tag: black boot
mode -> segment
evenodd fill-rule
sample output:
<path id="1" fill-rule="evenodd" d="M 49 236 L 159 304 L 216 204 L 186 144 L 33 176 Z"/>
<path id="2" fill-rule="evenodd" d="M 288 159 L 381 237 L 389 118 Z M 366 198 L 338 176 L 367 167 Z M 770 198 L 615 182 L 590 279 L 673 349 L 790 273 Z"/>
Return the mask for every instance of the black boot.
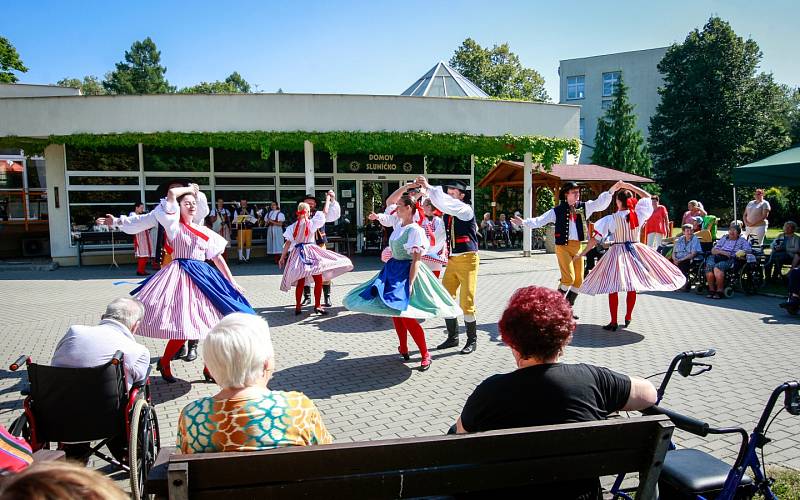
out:
<path id="1" fill-rule="evenodd" d="M 458 324 L 456 318 L 445 318 L 448 334 L 447 339 L 441 344 L 437 346 L 437 349 L 444 349 L 453 347 L 457 347 L 459 343 L 458 336 Z"/>
<path id="2" fill-rule="evenodd" d="M 570 290 L 566 293 L 565 297 L 566 299 L 569 303 L 571 307 L 574 307 L 574 304 L 576 299 L 578 295 L 579 294 L 571 290 Z M 579 317 L 573 313 L 573 318 L 577 320 Z"/>
<path id="3" fill-rule="evenodd" d="M 461 354 L 469 354 L 473 353 L 476 349 L 477 338 L 476 327 L 476 322 L 474 321 L 472 322 L 465 322 L 467 338 L 467 341 L 464 347 L 461 351 Z"/>
<path id="4" fill-rule="evenodd" d="M 185 357 L 183 361 L 190 362 L 194 361 L 197 357 L 197 348 L 199 341 L 197 340 L 188 340 L 188 351 Z"/>
<path id="5" fill-rule="evenodd" d="M 303 290 L 303 298 L 302 305 L 310 305 L 311 303 L 311 290 L 310 286 L 306 285 Z"/>
<path id="6" fill-rule="evenodd" d="M 185 342 L 181 347 L 179 351 L 173 356 L 172 360 L 178 360 L 184 358 L 187 354 L 187 346 Z"/>
<path id="7" fill-rule="evenodd" d="M 323 305 L 326 307 L 332 307 L 332 306 L 330 298 L 331 292 L 331 285 L 329 284 L 323 284 L 323 289 L 324 301 Z"/>

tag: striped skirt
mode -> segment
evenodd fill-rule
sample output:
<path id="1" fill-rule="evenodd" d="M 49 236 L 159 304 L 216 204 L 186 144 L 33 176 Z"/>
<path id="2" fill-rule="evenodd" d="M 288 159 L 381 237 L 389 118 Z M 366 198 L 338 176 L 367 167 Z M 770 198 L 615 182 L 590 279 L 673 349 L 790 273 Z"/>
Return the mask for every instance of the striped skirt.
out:
<path id="1" fill-rule="evenodd" d="M 280 287 L 281 291 L 288 291 L 295 285 L 298 280 L 321 274 L 323 281 L 328 281 L 353 269 L 353 265 L 349 258 L 337 253 L 320 247 L 313 243 L 296 245 L 293 249 L 284 268 L 282 281 Z"/>
<path id="2" fill-rule="evenodd" d="M 584 280 L 582 285 L 577 291 L 586 295 L 606 294 L 617 292 L 672 291 L 682 287 L 685 283 L 686 279 L 680 270 L 667 259 L 651 248 L 641 243 L 626 242 L 612 245 Z"/>

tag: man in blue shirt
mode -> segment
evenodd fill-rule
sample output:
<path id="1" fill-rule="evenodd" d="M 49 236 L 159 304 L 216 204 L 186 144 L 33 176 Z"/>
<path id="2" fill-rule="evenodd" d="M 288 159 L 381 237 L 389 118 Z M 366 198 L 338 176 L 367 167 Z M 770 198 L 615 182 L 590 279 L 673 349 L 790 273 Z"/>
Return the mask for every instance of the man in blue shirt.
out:
<path id="1" fill-rule="evenodd" d="M 693 224 L 684 224 L 682 227 L 682 235 L 676 239 L 673 250 L 672 257 L 673 262 L 682 272 L 687 278 L 687 282 L 683 289 L 685 291 L 690 290 L 691 286 L 688 280 L 688 274 L 694 257 L 702 253 L 702 249 L 698 237 L 694 235 Z"/>

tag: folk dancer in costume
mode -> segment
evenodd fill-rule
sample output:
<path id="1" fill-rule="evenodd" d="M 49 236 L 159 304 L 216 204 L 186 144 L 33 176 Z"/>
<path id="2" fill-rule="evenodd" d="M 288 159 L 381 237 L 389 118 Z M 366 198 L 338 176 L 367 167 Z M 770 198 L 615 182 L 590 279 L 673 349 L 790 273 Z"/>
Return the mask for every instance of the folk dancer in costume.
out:
<path id="1" fill-rule="evenodd" d="M 235 312 L 256 313 L 242 294 L 244 290 L 236 283 L 222 255 L 226 246 L 226 240 L 211 229 L 193 222 L 197 211 L 197 185 L 183 188 L 179 187 L 170 189 L 166 199 L 153 211 L 166 232 L 166 241 L 172 249 L 173 260 L 130 293 L 145 305 L 145 314 L 138 334 L 146 337 L 168 339 L 167 346 L 157 366 L 165 381 L 172 383 L 176 381 L 171 371 L 170 362 L 186 340 L 200 340 L 226 315 Z M 207 264 L 207 260 L 213 261 L 216 269 Z M 208 372 L 204 369 L 205 379 L 210 379 Z"/>
<path id="2" fill-rule="evenodd" d="M 580 287 L 579 292 L 590 295 L 608 294 L 611 322 L 602 328 L 615 332 L 618 328 L 617 313 L 619 292 L 627 292 L 626 303 L 625 328 L 631 323 L 637 292 L 650 291 L 674 291 L 684 286 L 686 279 L 681 270 L 659 253 L 648 246 L 640 242 L 640 231 L 653 210 L 649 193 L 628 183 L 621 183 L 615 195 L 616 212 L 602 218 L 595 223 L 593 236 L 583 252 L 575 256 L 576 260 L 580 259 L 597 244 L 598 240 L 605 234 L 610 233 L 614 234 L 614 242 Z M 638 204 L 635 195 L 639 195 L 642 199 Z"/>
<path id="3" fill-rule="evenodd" d="M 239 208 L 235 210 L 233 215 L 237 228 L 237 237 L 238 255 L 240 263 L 249 262 L 252 243 L 252 230 L 257 221 L 254 210 L 248 207 L 248 201 L 242 198 Z"/>
<path id="4" fill-rule="evenodd" d="M 419 350 L 421 358 L 420 371 L 430 369 L 431 357 L 427 348 L 424 331 L 417 320 L 438 317 L 453 317 L 460 314 L 461 310 L 428 267 L 420 264 L 422 256 L 427 253 L 430 243 L 424 229 L 414 221 L 418 212 L 417 202 L 411 196 L 402 196 L 394 214 L 370 214 L 370 220 L 378 220 L 384 225 L 391 224 L 394 229 L 389 240 L 392 256 L 377 275 L 348 293 L 344 300 L 345 307 L 352 311 L 392 317 L 399 341 L 398 351 L 405 360 L 410 360 L 407 341 L 407 333 L 411 335 Z"/>
<path id="5" fill-rule="evenodd" d="M 266 250 L 267 255 L 273 255 L 276 263 L 278 262 L 284 245 L 283 230 L 283 226 L 286 220 L 285 216 L 281 211 L 277 202 L 271 202 L 270 209 L 266 215 L 265 220 L 267 223 Z"/>
<path id="6" fill-rule="evenodd" d="M 154 254 L 154 250 L 152 244 L 150 230 L 146 229 L 134 235 L 134 255 L 137 261 L 137 270 L 136 274 L 139 276 L 147 276 L 150 274 L 146 272 L 146 267 L 149 260 L 153 258 Z M 145 207 L 144 203 L 139 202 L 134 205 L 134 211 L 129 214 L 129 218 L 144 214 Z"/>
<path id="7" fill-rule="evenodd" d="M 467 341 L 460 353 L 469 354 L 476 350 L 477 334 L 475 298 L 479 265 L 477 225 L 473 208 L 464 201 L 466 194 L 466 185 L 456 179 L 446 186 L 447 192 L 440 186 L 431 186 L 424 176 L 418 176 L 415 182 L 427 192 L 433 206 L 444 214 L 443 219 L 446 230 L 449 253 L 447 265 L 442 283 L 454 300 L 459 291 L 459 304 L 464 316 L 467 337 Z M 445 317 L 448 334 L 447 340 L 436 348 L 441 349 L 459 346 L 457 316 Z"/>
<path id="8" fill-rule="evenodd" d="M 139 215 L 116 218 L 109 214 L 97 220 L 98 224 L 105 224 L 111 227 L 116 227 L 128 234 L 134 235 L 143 231 L 150 230 L 151 243 L 154 242 L 154 258 L 155 264 L 154 268 L 161 269 L 167 266 L 172 260 L 172 249 L 167 241 L 165 230 L 160 224 L 155 212 L 159 207 L 157 206 L 153 211 Z M 192 221 L 195 224 L 202 225 L 209 214 L 209 206 L 205 195 L 196 184 L 187 179 L 178 178 L 167 181 L 158 186 L 157 192 L 161 196 L 166 197 L 170 189 L 178 187 L 193 187 L 196 192 L 197 205 L 195 215 Z M 197 357 L 197 350 L 198 340 L 188 340 L 188 346 L 182 345 L 180 349 L 175 355 L 174 359 L 183 359 L 188 362 L 194 361 Z"/>
<path id="9" fill-rule="evenodd" d="M 326 202 L 322 211 L 318 211 L 311 216 L 311 206 L 305 202 L 299 203 L 297 211 L 297 221 L 287 227 L 283 235 L 285 242 L 279 262 L 279 267 L 284 270 L 280 289 L 288 292 L 295 285 L 295 315 L 302 314 L 302 296 L 306 279 L 310 277 L 314 280 L 315 312 L 322 315 L 328 314 L 321 304 L 322 283 L 353 269 L 352 262 L 346 257 L 319 246 L 316 239 L 317 231 L 324 226 L 332 198 L 330 194 L 326 198 Z"/>
<path id="10" fill-rule="evenodd" d="M 334 192 L 330 189 L 325 196 L 330 199 L 328 210 L 325 217 L 325 223 L 333 223 L 339 219 L 341 215 L 341 209 L 340 204 L 336 201 Z M 317 229 L 314 236 L 316 244 L 326 250 L 327 237 L 324 224 Z M 324 297 L 324 307 L 331 307 L 331 282 L 329 278 L 323 281 L 322 286 Z M 317 210 L 317 202 L 313 194 L 307 194 L 302 201 L 309 205 L 311 210 L 309 217 L 313 217 Z M 305 285 L 303 291 L 303 300 L 302 305 L 309 305 L 311 301 L 311 290 L 309 285 Z"/>
<path id="11" fill-rule="evenodd" d="M 584 264 L 583 259 L 573 258 L 581 252 L 581 242 L 589 237 L 587 226 L 587 221 L 593 213 L 603 211 L 610 205 L 613 195 L 619 187 L 620 183 L 615 183 L 609 190 L 602 193 L 597 199 L 584 202 L 580 200 L 580 188 L 577 183 L 569 181 L 563 184 L 559 194 L 560 204 L 540 216 L 526 219 L 516 216 L 511 220 L 514 225 L 530 228 L 538 228 L 550 223 L 555 223 L 555 243 L 556 255 L 561 275 L 558 290 L 573 307 L 578 294 L 577 290 L 583 282 Z"/>
<path id="12" fill-rule="evenodd" d="M 231 246 L 231 211 L 224 206 L 224 201 L 221 197 L 216 200 L 216 206 L 210 211 L 210 216 L 212 220 L 212 229 L 225 239 L 227 242 L 226 249 Z M 225 257 L 225 253 L 223 253 L 223 257 Z"/>

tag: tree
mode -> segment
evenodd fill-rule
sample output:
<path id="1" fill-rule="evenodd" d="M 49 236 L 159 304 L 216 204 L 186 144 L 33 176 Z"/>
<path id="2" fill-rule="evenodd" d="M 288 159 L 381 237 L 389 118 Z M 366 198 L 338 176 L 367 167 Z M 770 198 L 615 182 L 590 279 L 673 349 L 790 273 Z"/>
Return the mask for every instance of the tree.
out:
<path id="1" fill-rule="evenodd" d="M 603 116 L 598 119 L 595 147 L 591 159 L 592 163 L 647 177 L 650 175 L 651 162 L 644 139 L 636 124 L 636 117 L 633 112 L 634 107 L 628 100 L 628 87 L 624 84 L 622 74 L 614 90 L 612 103 Z"/>
<path id="2" fill-rule="evenodd" d="M 223 81 L 203 82 L 194 86 L 181 89 L 180 93 L 215 94 L 240 93 L 250 93 L 251 87 L 249 83 L 244 80 L 238 72 L 234 72 Z"/>
<path id="3" fill-rule="evenodd" d="M 96 76 L 88 75 L 81 80 L 76 78 L 65 78 L 57 82 L 57 86 L 79 88 L 83 95 L 103 95 L 107 93 L 101 81 Z"/>
<path id="4" fill-rule="evenodd" d="M 751 39 L 745 40 L 736 35 L 728 23 L 717 17 L 711 17 L 703 29 L 690 32 L 683 43 L 671 46 L 657 67 L 664 77 L 664 86 L 659 90 L 661 101 L 651 119 L 649 145 L 654 165 L 654 175 L 663 189 L 663 198 L 674 207 L 683 207 L 689 199 L 698 199 L 719 216 L 728 215 L 732 203 L 731 186 L 732 169 L 784 149 L 790 143 L 785 116 L 780 115 L 785 108 L 785 95 L 769 74 L 756 74 L 762 55 L 757 43 Z"/>
<path id="5" fill-rule="evenodd" d="M 792 146 L 796 146 L 800 145 L 800 88 L 792 88 L 788 86 L 783 86 L 786 102 L 786 117 Z"/>
<path id="6" fill-rule="evenodd" d="M 544 79 L 536 70 L 523 67 L 517 55 L 511 52 L 508 44 L 495 45 L 490 49 L 481 46 L 471 38 L 467 38 L 456 50 L 449 64 L 492 97 L 531 101 L 550 101 L 544 86 Z"/>
<path id="7" fill-rule="evenodd" d="M 170 86 L 164 75 L 167 71 L 166 67 L 160 65 L 161 54 L 149 36 L 142 41 L 137 41 L 132 44 L 130 51 L 125 51 L 125 61 L 116 63 L 116 69 L 107 75 L 106 79 L 103 83 L 103 87 L 111 94 L 155 94 L 170 93 L 175 91 L 175 87 Z"/>
<path id="8" fill-rule="evenodd" d="M 29 69 L 25 67 L 18 53 L 15 48 L 8 39 L 0 36 L 0 83 L 14 83 L 18 81 L 18 77 L 12 71 L 24 73 Z"/>

